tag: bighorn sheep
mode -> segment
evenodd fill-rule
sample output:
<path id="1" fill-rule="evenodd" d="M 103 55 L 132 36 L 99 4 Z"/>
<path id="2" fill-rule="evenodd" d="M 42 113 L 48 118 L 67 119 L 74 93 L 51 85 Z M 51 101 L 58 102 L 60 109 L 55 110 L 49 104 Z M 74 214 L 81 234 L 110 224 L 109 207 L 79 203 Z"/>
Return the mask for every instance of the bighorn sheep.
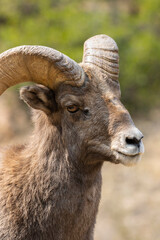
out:
<path id="1" fill-rule="evenodd" d="M 21 88 L 20 97 L 33 109 L 33 118 L 35 125 L 34 133 L 28 142 L 24 145 L 11 147 L 1 153 L 0 168 L 0 240 L 92 240 L 95 221 L 101 193 L 101 168 L 104 161 L 132 165 L 140 159 L 143 152 L 142 134 L 135 126 L 128 112 L 120 101 L 120 87 L 118 82 L 119 66 L 118 48 L 114 40 L 105 35 L 97 35 L 87 40 L 84 45 L 84 54 L 82 63 L 78 64 L 65 55 L 51 48 L 40 46 L 22 46 L 14 48 L 0 54 L 0 95 L 9 87 L 18 83 L 31 81 L 39 84 Z"/>

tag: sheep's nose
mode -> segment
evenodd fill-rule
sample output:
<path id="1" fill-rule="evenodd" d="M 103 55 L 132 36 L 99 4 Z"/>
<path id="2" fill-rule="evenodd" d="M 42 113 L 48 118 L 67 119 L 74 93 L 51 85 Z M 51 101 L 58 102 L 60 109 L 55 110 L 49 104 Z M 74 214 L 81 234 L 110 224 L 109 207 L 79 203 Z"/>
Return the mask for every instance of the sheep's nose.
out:
<path id="1" fill-rule="evenodd" d="M 124 140 L 122 140 L 122 148 L 123 146 L 126 150 L 127 151 L 131 153 L 132 154 L 140 152 L 143 152 L 144 150 L 143 144 L 142 142 L 143 134 L 135 127 L 131 129 L 126 132 L 127 133 L 123 135 L 124 139 L 123 137 Z"/>
<path id="2" fill-rule="evenodd" d="M 139 134 L 135 136 L 133 135 L 131 135 L 127 136 L 125 140 L 127 145 L 132 145 L 139 148 L 141 143 L 141 139 L 144 137 L 140 131 Z"/>
<path id="3" fill-rule="evenodd" d="M 129 128 L 124 131 L 119 133 L 117 137 L 114 139 L 113 139 L 112 143 L 111 148 L 117 152 L 127 156 L 135 156 L 144 152 L 144 146 L 142 141 L 143 135 L 136 127 L 132 127 L 130 128 Z"/>

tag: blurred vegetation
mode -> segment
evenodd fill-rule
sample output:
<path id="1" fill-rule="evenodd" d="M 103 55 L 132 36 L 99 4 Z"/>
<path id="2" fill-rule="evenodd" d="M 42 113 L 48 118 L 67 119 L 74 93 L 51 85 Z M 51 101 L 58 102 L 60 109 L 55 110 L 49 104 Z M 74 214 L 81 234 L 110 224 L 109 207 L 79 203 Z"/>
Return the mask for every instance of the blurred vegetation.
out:
<path id="1" fill-rule="evenodd" d="M 94 35 L 103 33 L 108 35 L 115 39 L 119 47 L 120 59 L 120 79 L 122 94 L 122 100 L 132 113 L 136 111 L 146 112 L 151 108 L 160 105 L 160 46 L 159 42 L 160 38 L 160 30 L 159 26 L 160 18 L 160 0 L 94 0 L 27 0 L 0 0 L 0 52 L 15 46 L 27 44 L 36 45 L 45 45 L 56 49 L 66 54 L 75 60 L 80 62 L 82 58 L 83 44 L 85 40 Z"/>

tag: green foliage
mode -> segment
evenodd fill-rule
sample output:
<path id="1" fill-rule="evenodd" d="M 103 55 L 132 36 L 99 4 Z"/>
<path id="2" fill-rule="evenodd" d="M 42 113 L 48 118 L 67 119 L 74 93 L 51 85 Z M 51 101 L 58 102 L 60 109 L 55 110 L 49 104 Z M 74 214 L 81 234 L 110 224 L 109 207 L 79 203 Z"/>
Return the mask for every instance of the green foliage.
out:
<path id="1" fill-rule="evenodd" d="M 159 41 L 160 31 L 159 27 L 160 17 L 160 0 L 113 0 L 98 0 L 85 0 L 38 0 L 0 0 L 0 50 L 1 52 L 9 48 L 25 44 L 49 46 L 61 51 L 77 61 L 80 62 L 82 58 L 83 44 L 86 39 L 94 35 L 102 33 L 109 35 L 115 39 L 119 47 L 120 57 L 120 78 L 123 101 L 132 111 L 143 110 L 147 110 L 160 104 L 159 98 L 160 92 L 160 59 L 160 46 Z"/>

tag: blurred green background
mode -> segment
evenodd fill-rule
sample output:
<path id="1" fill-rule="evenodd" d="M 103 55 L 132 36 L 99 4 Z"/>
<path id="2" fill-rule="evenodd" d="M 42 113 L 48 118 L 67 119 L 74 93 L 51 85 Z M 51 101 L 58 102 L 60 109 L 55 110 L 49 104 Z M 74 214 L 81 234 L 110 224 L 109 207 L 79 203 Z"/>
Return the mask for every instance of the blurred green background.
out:
<path id="1" fill-rule="evenodd" d="M 122 94 L 122 100 L 132 113 L 137 112 L 145 113 L 152 108 L 160 105 L 160 46 L 159 42 L 160 38 L 160 0 L 154 0 L 92 0 L 38 0 L 0 0 L 0 52 L 12 47 L 25 44 L 38 45 L 43 45 L 51 47 L 63 52 L 75 60 L 81 62 L 83 51 L 83 44 L 85 40 L 94 35 L 103 33 L 108 35 L 115 39 L 119 47 L 120 59 L 120 79 Z"/>
<path id="2" fill-rule="evenodd" d="M 81 62 L 83 51 L 83 44 L 85 40 L 94 35 L 103 33 L 108 35 L 115 39 L 119 47 L 120 59 L 120 79 L 122 94 L 122 101 L 129 110 L 133 117 L 137 127 L 143 132 L 144 136 L 145 153 L 141 162 L 133 168 L 127 168 L 122 165 L 117 165 L 105 163 L 103 169 L 103 177 L 102 194 L 97 221 L 95 229 L 95 240 L 160 240 L 160 121 L 160 0 L 67 0 L 0 0 L 0 52 L 19 45 L 29 44 L 34 45 L 45 45 L 56 49 L 66 54 L 78 62 Z M 7 91 L 0 97 L 0 150 L 2 145 L 20 143 L 25 142 L 27 138 L 32 132 L 33 126 L 30 120 L 29 109 L 18 98 L 18 93 L 19 87 L 15 87 Z"/>

